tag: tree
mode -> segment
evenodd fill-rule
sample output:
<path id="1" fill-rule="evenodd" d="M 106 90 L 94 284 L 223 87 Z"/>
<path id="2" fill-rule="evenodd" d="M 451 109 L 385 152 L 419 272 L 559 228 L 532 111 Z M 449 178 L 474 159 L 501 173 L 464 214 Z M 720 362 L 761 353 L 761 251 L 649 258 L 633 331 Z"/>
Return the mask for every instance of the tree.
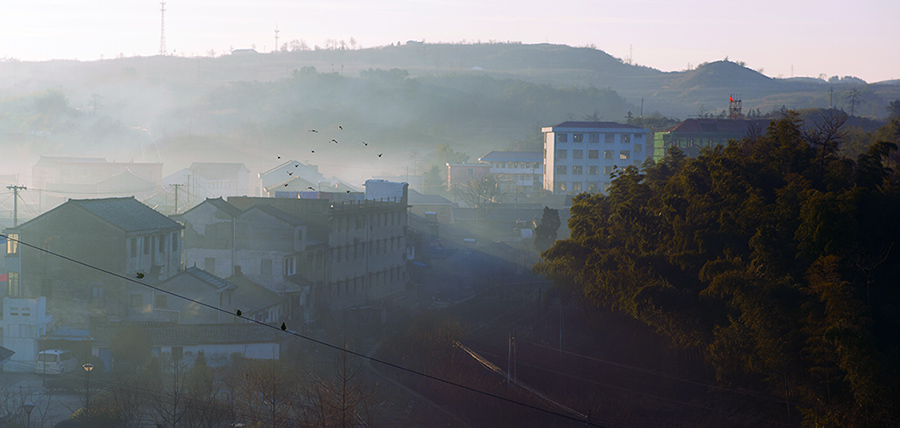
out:
<path id="1" fill-rule="evenodd" d="M 535 225 L 534 232 L 534 246 L 537 251 L 542 252 L 551 247 L 557 238 L 557 232 L 561 224 L 558 211 L 545 206 L 543 212 L 541 219 L 539 224 Z"/>
<path id="2" fill-rule="evenodd" d="M 446 168 L 442 168 L 437 165 L 432 165 L 425 173 L 423 179 L 424 193 L 429 194 L 436 194 L 446 189 L 445 182 Z"/>
<path id="3" fill-rule="evenodd" d="M 500 204 L 505 196 L 505 193 L 495 175 L 491 174 L 487 174 L 483 178 L 471 180 L 467 185 L 463 185 L 460 190 L 460 197 L 468 206 L 474 208 L 476 212 L 476 220 L 481 221 L 485 220 L 488 214 L 496 205 Z"/>
<path id="4" fill-rule="evenodd" d="M 896 117 L 900 117 L 900 99 L 896 99 L 898 100 L 891 101 L 886 108 L 888 112 L 888 119 L 892 119 Z"/>

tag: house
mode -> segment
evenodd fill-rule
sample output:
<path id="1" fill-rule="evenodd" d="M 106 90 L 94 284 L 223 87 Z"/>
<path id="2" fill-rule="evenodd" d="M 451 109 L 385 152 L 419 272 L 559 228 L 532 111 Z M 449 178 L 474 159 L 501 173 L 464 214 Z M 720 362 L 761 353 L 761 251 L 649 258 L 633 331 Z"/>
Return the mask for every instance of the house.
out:
<path id="1" fill-rule="evenodd" d="M 182 363 L 189 369 L 197 357 L 203 355 L 209 367 L 221 367 L 230 363 L 235 356 L 251 359 L 281 359 L 281 343 L 285 338 L 284 333 L 277 329 L 253 323 L 219 324 L 201 324 L 183 325 L 164 323 L 147 323 L 143 324 L 105 324 L 91 329 L 91 334 L 94 339 L 91 353 L 103 361 L 108 371 L 116 364 L 111 355 L 110 348 L 118 333 L 125 329 L 137 325 L 147 333 L 152 343 L 152 354 L 170 368 L 173 362 Z"/>
<path id="2" fill-rule="evenodd" d="M 258 175 L 263 190 L 259 193 L 263 196 L 274 196 L 274 191 L 294 191 L 319 190 L 319 184 L 328 181 L 319 171 L 316 165 L 305 164 L 295 160 L 289 160 L 273 168 Z"/>
<path id="3" fill-rule="evenodd" d="M 32 168 L 32 182 L 34 188 L 42 189 L 38 205 L 45 209 L 59 205 L 69 198 L 77 198 L 90 197 L 101 193 L 110 196 L 135 196 L 142 197 L 151 194 L 162 184 L 162 163 L 120 162 L 110 162 L 103 158 L 73 157 L 58 157 L 42 156 Z M 118 176 L 123 176 L 122 181 L 114 178 Z"/>
<path id="4" fill-rule="evenodd" d="M 9 297 L 21 298 L 47 297 L 47 312 L 52 314 L 64 325 L 75 327 L 88 325 L 89 318 L 124 318 L 127 314 L 127 281 L 110 273 L 133 276 L 139 273 L 149 281 L 163 280 L 176 274 L 181 268 L 181 225 L 131 197 L 95 199 L 73 199 L 17 227 L 4 229 L 9 238 L 5 257 Z M 19 240 L 30 245 L 20 245 Z"/>
<path id="5" fill-rule="evenodd" d="M 505 192 L 515 197 L 519 195 L 533 195 L 536 190 L 543 186 L 543 156 L 541 152 L 519 151 L 493 151 L 478 159 L 481 163 L 490 163 L 490 173 L 496 175 Z"/>
<path id="6" fill-rule="evenodd" d="M 33 298 L 15 298 L 7 297 L 2 300 L 3 312 L 3 317 L 0 323 L 2 334 L 0 345 L 14 352 L 9 362 L 5 364 L 4 371 L 31 371 L 35 367 L 34 363 L 40 350 L 40 339 L 42 335 L 46 334 L 48 326 L 53 320 L 47 313 L 47 303 L 45 297 Z"/>
<path id="7" fill-rule="evenodd" d="M 408 203 L 410 212 L 425 219 L 429 219 L 433 218 L 437 223 L 446 224 L 450 224 L 454 223 L 453 208 L 458 205 L 439 195 L 424 195 L 414 190 L 409 190 L 408 199 Z"/>
<path id="8" fill-rule="evenodd" d="M 549 127 L 542 128 L 544 139 L 543 167 L 544 173 L 543 189 L 556 193 L 575 193 L 584 191 L 593 192 L 606 191 L 611 181 L 610 175 L 616 168 L 623 169 L 630 165 L 640 166 L 652 153 L 648 145 L 649 130 L 630 125 L 611 122 L 582 122 L 568 121 Z"/>
<path id="9" fill-rule="evenodd" d="M 235 308 L 234 297 L 237 285 L 196 267 L 189 267 L 181 272 L 156 284 L 154 288 L 130 287 L 128 296 L 129 308 L 129 319 L 133 321 L 163 321 L 181 324 L 200 324 L 233 323 L 238 321 L 232 314 Z M 209 305 L 228 311 L 227 313 L 202 305 Z M 180 298 L 170 293 L 185 297 Z"/>
<path id="10" fill-rule="evenodd" d="M 663 132 L 654 133 L 653 152 L 654 160 L 661 160 L 665 155 L 666 150 L 670 147 L 678 147 L 689 157 L 697 157 L 701 149 L 705 147 L 713 147 L 717 145 L 726 145 L 731 140 L 740 140 L 755 135 L 762 135 L 766 130 L 771 119 L 728 119 L 706 118 L 692 118 L 684 121 Z"/>

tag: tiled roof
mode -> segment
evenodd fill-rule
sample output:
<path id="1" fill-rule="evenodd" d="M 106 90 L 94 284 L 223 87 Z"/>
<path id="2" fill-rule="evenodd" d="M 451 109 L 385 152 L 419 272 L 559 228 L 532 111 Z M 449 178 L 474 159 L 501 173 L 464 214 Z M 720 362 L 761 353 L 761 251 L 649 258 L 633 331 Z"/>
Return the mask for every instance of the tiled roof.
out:
<path id="1" fill-rule="evenodd" d="M 278 330 L 254 323 L 218 324 L 197 324 L 183 325 L 167 324 L 150 324 L 142 326 L 151 338 L 154 346 L 183 346 L 208 344 L 270 343 L 279 341 L 281 337 Z M 109 345 L 118 331 L 128 327 L 125 325 L 105 325 L 90 329 L 95 345 Z"/>
<path id="2" fill-rule="evenodd" d="M 237 285 L 199 268 L 195 267 L 189 267 L 180 274 L 187 274 L 209 284 L 218 290 L 234 289 L 238 287 Z"/>
<path id="3" fill-rule="evenodd" d="M 46 167 L 44 166 L 55 167 L 59 163 L 107 163 L 107 159 L 103 158 L 72 157 L 62 157 L 42 156 L 35 165 L 35 167 Z"/>
<path id="4" fill-rule="evenodd" d="M 126 197 L 122 198 L 88 199 L 71 199 L 66 203 L 75 205 L 101 218 L 126 232 L 131 232 L 166 229 L 181 229 L 182 226 L 160 213 L 138 201 L 133 197 Z"/>
<path id="5" fill-rule="evenodd" d="M 285 222 L 294 225 L 304 225 L 307 223 L 302 220 L 292 215 L 278 209 L 270 205 L 264 204 L 258 204 L 244 212 L 248 212 L 254 209 L 257 209 Z"/>
<path id="6" fill-rule="evenodd" d="M 638 129 L 643 129 L 634 125 L 615 123 L 617 122 L 604 122 L 582 121 L 567 121 L 553 126 L 553 128 L 615 128 Z"/>
<path id="7" fill-rule="evenodd" d="M 493 151 L 478 159 L 481 161 L 486 162 L 543 162 L 543 152 L 521 151 Z"/>
<path id="8" fill-rule="evenodd" d="M 408 193 L 408 203 L 416 205 L 453 205 L 453 203 L 445 198 L 441 196 L 437 195 L 426 195 L 422 194 L 417 191 L 410 189 Z"/>
<path id="9" fill-rule="evenodd" d="M 256 311 L 266 309 L 283 302 L 284 298 L 247 278 L 241 274 L 237 274 L 227 278 L 227 281 L 237 284 L 238 287 L 233 294 L 233 300 L 235 307 L 241 308 L 249 315 Z"/>

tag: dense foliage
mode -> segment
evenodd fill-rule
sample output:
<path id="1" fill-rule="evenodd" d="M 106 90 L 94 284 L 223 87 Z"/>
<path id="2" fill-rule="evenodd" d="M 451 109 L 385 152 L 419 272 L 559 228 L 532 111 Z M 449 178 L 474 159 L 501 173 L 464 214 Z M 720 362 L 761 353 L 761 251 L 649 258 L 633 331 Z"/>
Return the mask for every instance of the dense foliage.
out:
<path id="1" fill-rule="evenodd" d="M 688 159 L 675 148 L 659 163 L 648 162 L 641 170 L 630 166 L 615 177 L 607 195 L 582 193 L 574 199 L 569 225 L 572 238 L 556 242 L 534 269 L 555 279 L 561 287 L 572 287 L 598 306 L 624 313 L 644 322 L 669 339 L 673 346 L 702 350 L 722 383 L 744 386 L 760 384 L 802 410 L 807 426 L 899 426 L 900 421 L 897 404 L 900 318 L 897 279 L 900 274 L 900 223 L 900 178 L 890 155 L 898 149 L 892 142 L 878 142 L 854 160 L 839 155 L 838 145 L 809 141 L 796 114 L 791 112 L 772 122 L 764 136 L 704 150 L 697 159 Z"/>

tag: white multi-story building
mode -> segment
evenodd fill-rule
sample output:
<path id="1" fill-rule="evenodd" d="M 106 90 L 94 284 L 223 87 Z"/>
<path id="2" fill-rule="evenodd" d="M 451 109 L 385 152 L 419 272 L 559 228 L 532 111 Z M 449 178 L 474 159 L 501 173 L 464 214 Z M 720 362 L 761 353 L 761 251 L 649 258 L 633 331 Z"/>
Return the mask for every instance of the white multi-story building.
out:
<path id="1" fill-rule="evenodd" d="M 623 169 L 629 165 L 640 166 L 646 158 L 652 156 L 652 148 L 648 147 L 649 140 L 649 130 L 630 125 L 608 122 L 581 122 L 567 121 L 554 126 L 541 128 L 544 135 L 544 172 L 543 189 L 557 193 L 567 193 L 587 191 L 592 192 L 606 191 L 611 181 L 610 176 L 615 168 Z"/>

